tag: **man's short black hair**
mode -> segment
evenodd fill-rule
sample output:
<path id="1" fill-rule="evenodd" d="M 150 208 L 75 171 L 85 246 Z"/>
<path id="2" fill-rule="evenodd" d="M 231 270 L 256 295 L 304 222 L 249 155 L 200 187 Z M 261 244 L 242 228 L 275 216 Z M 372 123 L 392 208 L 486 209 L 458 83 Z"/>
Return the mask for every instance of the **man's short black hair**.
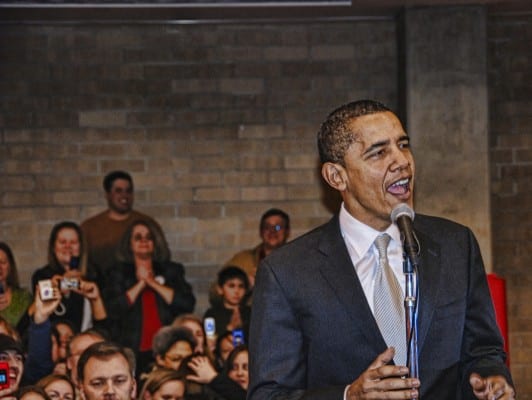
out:
<path id="1" fill-rule="evenodd" d="M 236 266 L 229 265 L 221 269 L 218 273 L 218 284 L 220 288 L 229 280 L 234 279 L 238 279 L 242 281 L 247 292 L 249 288 L 249 280 L 247 275 L 245 271 L 240 268 Z"/>
<path id="2" fill-rule="evenodd" d="M 262 215 L 260 222 L 260 227 L 262 230 L 265 220 L 268 218 L 272 216 L 279 216 L 284 220 L 285 224 L 285 228 L 288 229 L 290 228 L 290 219 L 288 214 L 282 210 L 277 208 L 272 208 L 268 210 Z"/>
<path id="3" fill-rule="evenodd" d="M 103 187 L 106 192 L 109 193 L 115 180 L 120 179 L 126 180 L 130 183 L 132 190 L 133 188 L 133 182 L 132 178 L 130 174 L 124 171 L 120 170 L 116 170 L 109 173 L 104 177 L 103 183 Z"/>

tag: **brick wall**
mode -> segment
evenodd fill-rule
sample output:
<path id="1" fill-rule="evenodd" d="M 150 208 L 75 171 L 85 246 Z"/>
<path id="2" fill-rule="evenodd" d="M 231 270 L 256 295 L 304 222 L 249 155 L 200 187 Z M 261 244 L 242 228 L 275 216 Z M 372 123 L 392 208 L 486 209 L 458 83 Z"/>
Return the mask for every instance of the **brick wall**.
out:
<path id="1" fill-rule="evenodd" d="M 532 399 L 532 308 L 532 278 L 531 274 L 532 256 L 532 60 L 532 16 L 490 18 L 488 26 L 490 123 L 491 131 L 492 217 L 495 271 L 507 279 L 511 364 L 520 399 Z"/>
<path id="2" fill-rule="evenodd" d="M 13 246 L 24 283 L 28 283 L 32 271 L 46 263 L 46 244 L 52 225 L 64 219 L 80 221 L 105 207 L 101 184 L 102 176 L 111 169 L 130 170 L 136 183 L 136 208 L 155 216 L 164 227 L 175 260 L 183 262 L 198 295 L 198 312 L 206 306 L 205 290 L 215 271 L 236 251 L 258 243 L 258 219 L 263 211 L 272 206 L 284 208 L 293 218 L 293 237 L 329 219 L 328 199 L 320 185 L 315 137 L 319 124 L 332 107 L 354 98 L 378 98 L 395 107 L 397 97 L 395 27 L 394 20 L 358 22 L 191 25 L 153 24 L 125 25 L 90 24 L 0 25 L 0 127 L 0 179 L 0 237 Z"/>

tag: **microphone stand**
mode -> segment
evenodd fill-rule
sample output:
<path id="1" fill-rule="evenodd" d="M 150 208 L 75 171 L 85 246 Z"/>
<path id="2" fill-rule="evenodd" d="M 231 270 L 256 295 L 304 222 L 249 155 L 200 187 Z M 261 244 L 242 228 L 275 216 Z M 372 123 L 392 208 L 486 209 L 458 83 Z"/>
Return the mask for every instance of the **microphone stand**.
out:
<path id="1" fill-rule="evenodd" d="M 406 331 L 407 351 L 407 366 L 410 372 L 410 377 L 419 378 L 418 359 L 417 326 L 417 292 L 418 284 L 416 272 L 408 256 L 404 252 L 403 257 L 403 271 L 405 275 L 405 298 L 404 302 L 405 312 Z"/>

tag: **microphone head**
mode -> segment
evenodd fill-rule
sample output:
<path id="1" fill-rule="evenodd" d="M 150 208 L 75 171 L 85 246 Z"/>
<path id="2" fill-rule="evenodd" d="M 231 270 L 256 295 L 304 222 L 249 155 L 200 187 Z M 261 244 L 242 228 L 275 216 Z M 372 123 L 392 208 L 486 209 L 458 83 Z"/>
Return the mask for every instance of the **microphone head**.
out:
<path id="1" fill-rule="evenodd" d="M 396 224 L 397 219 L 402 216 L 406 216 L 413 220 L 415 215 L 414 211 L 405 203 L 401 203 L 396 206 L 393 209 L 391 213 L 391 221 Z"/>

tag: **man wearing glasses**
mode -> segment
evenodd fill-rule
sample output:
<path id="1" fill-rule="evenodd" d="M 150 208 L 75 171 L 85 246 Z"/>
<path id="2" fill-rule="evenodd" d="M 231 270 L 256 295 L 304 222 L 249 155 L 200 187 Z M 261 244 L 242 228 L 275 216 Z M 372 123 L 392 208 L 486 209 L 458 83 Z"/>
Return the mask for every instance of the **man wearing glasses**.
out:
<path id="1" fill-rule="evenodd" d="M 225 265 L 237 266 L 244 270 L 248 275 L 251 289 L 254 285 L 255 275 L 260 261 L 274 250 L 285 244 L 289 236 L 290 230 L 290 219 L 288 213 L 276 208 L 271 208 L 264 213 L 261 218 L 259 228 L 259 232 L 262 242 L 253 248 L 241 251 L 235 254 Z"/>

